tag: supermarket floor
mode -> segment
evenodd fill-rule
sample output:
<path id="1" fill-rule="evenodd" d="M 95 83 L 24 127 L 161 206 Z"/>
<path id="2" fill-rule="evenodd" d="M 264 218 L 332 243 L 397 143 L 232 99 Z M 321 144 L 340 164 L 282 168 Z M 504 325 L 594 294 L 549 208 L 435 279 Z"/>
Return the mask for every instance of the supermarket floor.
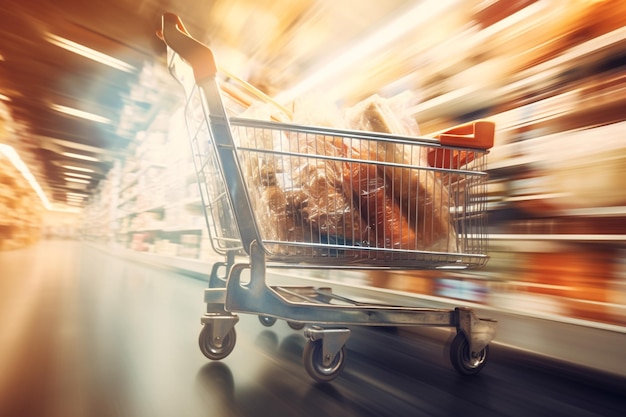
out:
<path id="1" fill-rule="evenodd" d="M 159 416 L 478 416 L 621 416 L 626 414 L 626 385 L 621 378 L 542 358 L 499 344 L 492 345 L 490 361 L 479 376 L 468 379 L 458 376 L 446 362 L 440 333 L 391 329 L 354 329 L 348 344 L 347 366 L 342 375 L 331 384 L 316 384 L 308 377 L 300 361 L 305 338 L 281 321 L 271 328 L 262 327 L 255 317 L 243 316 L 237 327 L 237 345 L 232 355 L 220 362 L 207 362 L 196 345 L 203 307 L 201 294 L 205 284 L 197 279 L 115 257 L 90 245 L 67 241 L 47 241 L 23 250 L 0 253 L 0 417 Z"/>

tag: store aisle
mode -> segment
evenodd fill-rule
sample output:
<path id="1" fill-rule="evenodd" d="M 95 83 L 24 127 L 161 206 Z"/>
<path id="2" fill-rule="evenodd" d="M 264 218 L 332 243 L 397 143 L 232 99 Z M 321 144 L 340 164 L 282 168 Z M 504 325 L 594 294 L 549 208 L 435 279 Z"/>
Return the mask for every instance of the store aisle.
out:
<path id="1" fill-rule="evenodd" d="M 270 328 L 262 327 L 256 317 L 242 316 L 237 328 L 237 344 L 231 356 L 220 362 L 208 362 L 197 348 L 204 282 L 165 270 L 116 258 L 89 245 L 76 242 L 44 242 L 22 251 L 0 252 L 0 417 L 145 417 L 256 416 L 514 416 L 622 416 L 626 406 L 626 395 L 621 381 L 602 380 L 601 375 L 580 374 L 575 367 L 563 367 L 499 346 L 493 346 L 491 360 L 479 377 L 467 379 L 457 375 L 445 360 L 442 339 L 432 334 L 392 329 L 354 329 L 348 344 L 348 358 L 345 372 L 331 384 L 316 384 L 308 377 L 300 361 L 305 338 L 281 321 Z"/>
<path id="2" fill-rule="evenodd" d="M 79 324 L 75 313 L 78 309 L 73 292 L 76 287 L 78 260 L 77 245 L 69 242 L 39 245 L 26 249 L 0 253 L 0 352 L 0 416 L 60 415 L 52 410 L 65 411 L 78 410 L 82 386 L 79 370 L 85 367 L 85 359 L 76 343 L 81 337 Z M 72 404 L 62 405 L 60 401 L 65 401 L 65 392 L 74 392 Z M 66 366 L 71 359 L 72 366 Z"/>
<path id="3" fill-rule="evenodd" d="M 202 283 L 112 258 L 101 252 L 74 242 L 45 242 L 25 250 L 0 253 L 1 282 L 0 323 L 2 330 L 0 341 L 0 416 L 100 416 L 181 415 L 175 410 L 167 410 L 171 398 L 184 398 L 188 389 L 184 381 L 193 381 L 193 374 L 205 363 L 197 351 L 196 336 L 202 311 L 201 296 Z M 188 379 L 180 380 L 185 371 L 191 372 Z"/>

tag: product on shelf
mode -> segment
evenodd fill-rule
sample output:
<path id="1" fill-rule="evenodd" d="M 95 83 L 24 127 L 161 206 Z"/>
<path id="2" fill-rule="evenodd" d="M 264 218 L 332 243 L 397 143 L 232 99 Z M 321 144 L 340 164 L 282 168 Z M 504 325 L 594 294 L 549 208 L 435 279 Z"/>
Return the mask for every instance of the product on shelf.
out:
<path id="1" fill-rule="evenodd" d="M 24 247 L 37 242 L 41 236 L 43 207 L 35 193 L 19 171 L 0 153 L 0 250 L 12 250 Z"/>

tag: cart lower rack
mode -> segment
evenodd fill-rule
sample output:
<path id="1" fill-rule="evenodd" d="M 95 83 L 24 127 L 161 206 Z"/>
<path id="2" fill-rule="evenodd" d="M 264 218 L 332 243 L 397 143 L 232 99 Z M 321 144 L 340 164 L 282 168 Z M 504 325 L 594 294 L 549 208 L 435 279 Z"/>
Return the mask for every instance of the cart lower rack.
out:
<path id="1" fill-rule="evenodd" d="M 224 98 L 249 105 L 250 101 L 237 94 L 221 80 L 211 50 L 190 36 L 177 15 L 165 13 L 159 35 L 168 47 L 168 68 L 186 91 L 186 121 L 209 235 L 215 251 L 225 257 L 223 262 L 214 263 L 204 298 L 208 310 L 201 320 L 200 349 L 207 358 L 221 361 L 235 348 L 238 314 L 255 314 L 265 326 L 283 318 L 293 329 L 303 329 L 308 340 L 302 355 L 305 369 L 317 381 L 331 381 L 340 374 L 345 364 L 349 326 L 438 326 L 458 329 L 450 348 L 450 359 L 455 369 L 466 376 L 478 373 L 486 362 L 489 344 L 495 335 L 496 322 L 478 318 L 470 308 L 432 309 L 361 302 L 333 292 L 332 288 L 269 285 L 265 277 L 269 268 L 310 269 L 468 269 L 486 264 L 486 154 L 493 141 L 493 123 L 480 121 L 451 129 L 437 139 L 408 137 L 384 133 L 325 128 L 246 117 L 227 114 Z M 371 102 L 359 116 L 380 120 L 377 104 Z M 244 88 L 256 94 L 251 85 Z"/>

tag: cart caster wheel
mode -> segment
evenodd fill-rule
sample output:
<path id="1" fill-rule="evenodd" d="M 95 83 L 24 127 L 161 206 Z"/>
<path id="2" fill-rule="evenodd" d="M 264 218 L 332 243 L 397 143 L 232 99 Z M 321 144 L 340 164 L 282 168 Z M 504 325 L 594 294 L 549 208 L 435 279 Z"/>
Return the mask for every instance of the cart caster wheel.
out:
<path id="1" fill-rule="evenodd" d="M 274 325 L 276 323 L 277 319 L 274 317 L 259 315 L 258 318 L 261 324 L 266 327 L 270 327 Z"/>
<path id="2" fill-rule="evenodd" d="M 303 360 L 304 366 L 308 374 L 314 379 L 319 382 L 329 382 L 336 378 L 342 371 L 345 365 L 346 353 L 346 348 L 344 344 L 339 351 L 329 364 L 324 364 L 323 351 L 323 340 L 308 340 L 303 350 Z"/>
<path id="3" fill-rule="evenodd" d="M 204 324 L 199 336 L 199 346 L 201 351 L 208 359 L 215 360 L 221 360 L 228 356 L 234 349 L 236 342 L 236 333 L 234 327 L 229 331 L 223 339 L 221 344 L 215 343 L 217 342 L 212 339 L 211 324 Z"/>
<path id="4" fill-rule="evenodd" d="M 305 323 L 300 323 L 291 321 L 287 321 L 288 326 L 292 329 L 295 330 L 300 330 L 304 328 L 305 327 Z"/>
<path id="5" fill-rule="evenodd" d="M 462 332 L 458 332 L 450 344 L 450 359 L 453 366 L 456 371 L 463 375 L 474 375 L 480 372 L 486 362 L 488 356 L 489 346 L 487 346 L 476 355 L 472 355 L 468 340 Z"/>

